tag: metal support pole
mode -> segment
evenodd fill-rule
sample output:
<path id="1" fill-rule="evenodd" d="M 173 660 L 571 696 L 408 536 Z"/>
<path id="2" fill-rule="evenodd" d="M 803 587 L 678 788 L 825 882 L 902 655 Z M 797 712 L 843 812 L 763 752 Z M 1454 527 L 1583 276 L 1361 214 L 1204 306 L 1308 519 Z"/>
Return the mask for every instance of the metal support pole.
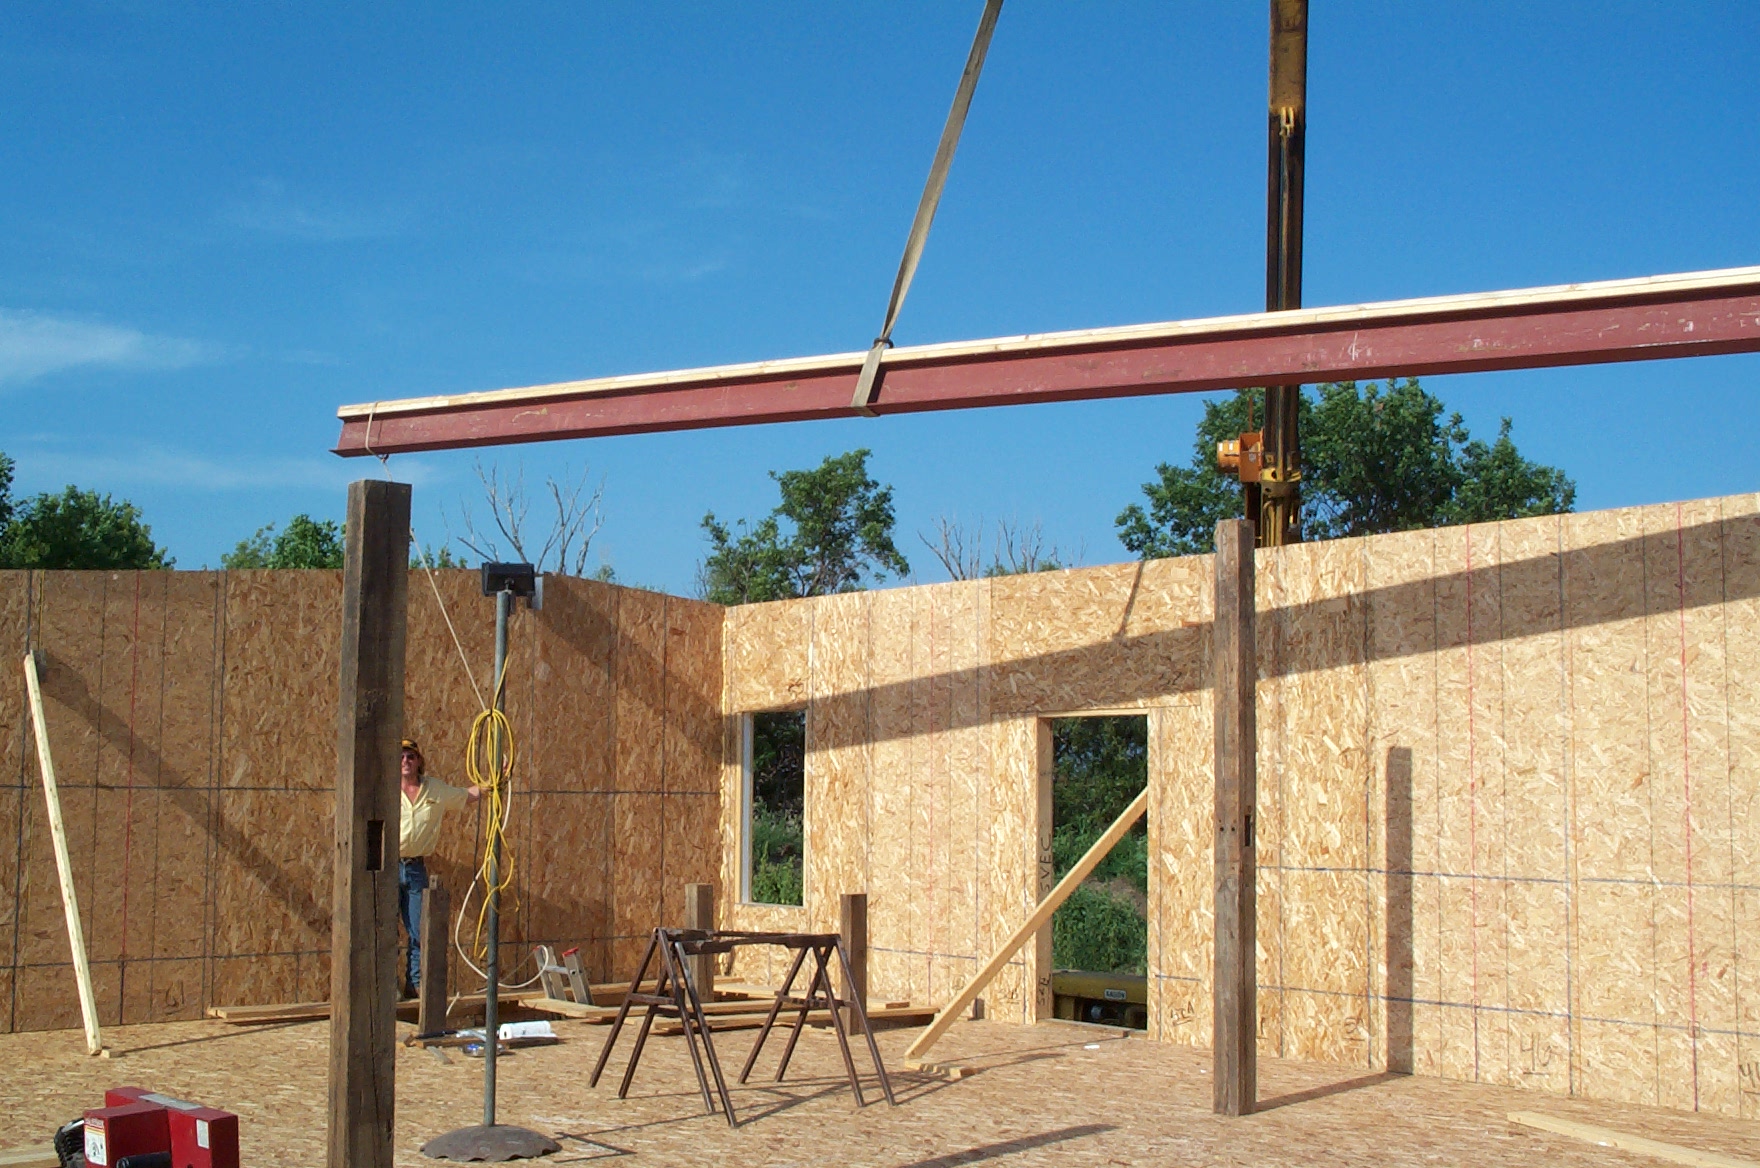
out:
<path id="1" fill-rule="evenodd" d="M 496 1122 L 496 1080 L 498 1045 L 499 911 L 500 823 L 492 823 L 491 828 L 488 871 L 487 944 L 485 1007 L 484 1087 L 484 1126 L 494 1126 Z M 504 711 L 504 672 L 507 658 L 508 622 L 514 594 L 510 588 L 496 592 L 496 622 L 492 704 L 497 711 Z M 491 736 L 494 781 L 499 782 L 504 764 L 502 736 L 497 732 Z M 505 804 L 496 803 L 497 811 Z"/>
<path id="2" fill-rule="evenodd" d="M 502 860 L 500 833 L 506 802 L 504 771 L 510 761 L 502 726 L 492 726 L 489 745 L 491 774 L 498 791 L 490 803 L 489 842 L 486 869 L 486 977 L 484 1018 L 484 1100 L 482 1125 L 451 1131 L 424 1144 L 421 1152 L 432 1158 L 471 1162 L 498 1162 L 542 1156 L 559 1151 L 561 1146 L 547 1136 L 523 1127 L 496 1123 L 499 1034 L 499 886 Z M 496 597 L 495 647 L 491 707 L 498 712 L 504 711 L 509 619 L 514 596 L 540 597 L 539 581 L 532 564 L 482 564 L 483 595 Z"/>

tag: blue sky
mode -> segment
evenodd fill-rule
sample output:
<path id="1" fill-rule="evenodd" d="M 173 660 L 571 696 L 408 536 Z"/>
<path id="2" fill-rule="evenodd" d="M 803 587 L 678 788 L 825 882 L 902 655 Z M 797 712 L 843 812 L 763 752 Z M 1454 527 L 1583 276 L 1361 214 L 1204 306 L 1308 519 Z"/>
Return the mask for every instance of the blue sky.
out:
<path id="1" fill-rule="evenodd" d="M 879 326 L 894 268 L 981 4 L 197 5 L 12 1 L 0 8 L 0 432 L 25 494 L 74 482 L 134 500 L 182 567 L 207 565 L 264 522 L 340 515 L 345 483 L 377 468 L 329 455 L 339 403 L 863 348 Z M 1316 305 L 1760 264 L 1760 155 L 1750 148 L 1760 11 L 1749 3 L 1315 4 L 1311 27 L 1305 302 Z M 1251 311 L 1262 306 L 1266 4 L 1075 4 L 1008 0 L 925 259 L 895 337 L 913 343 Z M 1037 522 L 1067 560 L 1123 560 L 1112 522 L 1161 460 L 1188 458 L 1198 399 L 1172 397 L 611 439 L 392 459 L 392 473 L 415 483 L 417 534 L 437 542 L 481 496 L 474 465 L 604 480 L 605 524 L 596 544 L 624 580 L 688 592 L 702 551 L 701 515 L 758 516 L 776 501 L 768 475 L 862 445 L 895 493 L 903 543 L 921 580 L 942 575 L 916 537 L 940 517 Z M 1573 474 L 1584 510 L 1757 489 L 1759 355 L 1430 380 L 1480 433 L 1510 414 L 1522 449 Z"/>

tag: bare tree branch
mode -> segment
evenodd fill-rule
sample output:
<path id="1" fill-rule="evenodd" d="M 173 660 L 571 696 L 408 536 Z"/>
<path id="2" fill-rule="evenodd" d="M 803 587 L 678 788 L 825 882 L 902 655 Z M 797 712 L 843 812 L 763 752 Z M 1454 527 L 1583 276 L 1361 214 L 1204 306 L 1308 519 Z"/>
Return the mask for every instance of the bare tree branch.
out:
<path id="1" fill-rule="evenodd" d="M 1025 526 L 1011 519 L 997 522 L 993 544 L 987 549 L 985 538 L 986 525 L 982 519 L 969 528 L 945 516 L 937 520 L 934 535 L 919 532 L 919 538 L 937 558 L 953 580 L 969 580 L 987 576 L 1011 575 L 1056 570 L 1080 561 L 1083 553 L 1079 551 L 1074 561 L 1067 562 L 1056 547 L 1047 544 L 1040 520 Z"/>
<path id="2" fill-rule="evenodd" d="M 942 515 L 936 522 L 935 540 L 919 531 L 919 538 L 948 572 L 950 579 L 957 581 L 976 579 L 983 575 L 983 536 L 984 526 L 982 517 L 970 531 L 956 521 Z"/>
<path id="3" fill-rule="evenodd" d="M 590 473 L 584 467 L 577 479 L 565 472 L 564 482 L 547 475 L 545 485 L 556 516 L 534 558 L 529 547 L 532 538 L 528 523 L 532 501 L 525 490 L 523 461 L 512 475 L 505 477 L 496 464 L 485 468 L 480 461 L 475 465 L 494 529 L 479 529 L 469 504 L 460 500 L 460 535 L 449 537 L 484 561 L 492 562 L 507 559 L 533 563 L 535 568 L 584 576 L 591 543 L 603 526 L 603 478 L 589 490 Z M 504 546 L 511 551 L 511 558 L 503 555 Z"/>
<path id="4" fill-rule="evenodd" d="M 1003 520 L 998 523 L 994 563 L 997 574 L 1017 574 L 1037 572 L 1057 564 L 1056 548 L 1045 548 L 1041 522 L 1035 521 L 1029 526 L 1019 526 L 1015 521 Z"/>

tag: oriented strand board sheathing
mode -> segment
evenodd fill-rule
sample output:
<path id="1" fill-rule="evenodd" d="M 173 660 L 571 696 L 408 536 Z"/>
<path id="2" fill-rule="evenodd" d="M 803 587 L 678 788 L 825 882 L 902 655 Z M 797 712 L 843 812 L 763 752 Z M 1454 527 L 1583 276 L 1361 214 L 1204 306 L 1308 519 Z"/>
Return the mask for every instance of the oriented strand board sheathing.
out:
<path id="1" fill-rule="evenodd" d="M 225 697 L 220 784 L 226 787 L 327 789 L 334 785 L 336 736 L 334 721 L 342 599 L 339 572 L 255 570 L 225 573 Z"/>
<path id="2" fill-rule="evenodd" d="M 1419 910 L 1420 872 L 1436 873 L 1437 806 L 1435 653 L 1436 647 L 1434 535 L 1427 530 L 1383 537 L 1370 542 L 1364 581 L 1367 592 L 1367 678 L 1370 724 L 1368 762 L 1376 777 L 1369 794 L 1369 865 L 1384 875 L 1370 886 L 1375 1001 L 1371 1003 L 1371 1026 L 1376 1039 L 1373 1063 L 1398 1071 L 1414 1070 L 1416 1000 L 1437 1001 L 1440 936 L 1435 913 Z M 1435 877 L 1427 877 L 1433 904 Z"/>
<path id="3" fill-rule="evenodd" d="M 616 677 L 616 714 L 617 748 L 615 776 L 616 791 L 660 793 L 664 788 L 664 718 L 665 712 L 666 596 L 639 590 L 625 590 L 619 595 Z"/>
<path id="4" fill-rule="evenodd" d="M 1728 499 L 1302 546 L 1261 556 L 1260 1046 L 1266 1052 L 1734 1114 L 1760 1112 L 1760 978 L 1748 953 L 1760 924 L 1760 524 L 1754 495 Z M 1037 742 L 1044 717 L 1141 708 L 1152 713 L 1151 1034 L 1173 1043 L 1207 1042 L 1210 872 L 1207 558 L 1194 558 L 726 609 L 579 581 L 556 581 L 546 613 L 516 612 L 509 706 L 524 753 L 515 826 L 523 866 L 509 940 L 581 941 L 600 978 L 626 972 L 686 878 L 720 875 L 722 923 L 747 928 L 834 927 L 837 891 L 869 893 L 872 987 L 884 995 L 942 998 L 1031 907 L 1038 894 Z M 155 866 L 141 895 L 149 933 L 112 903 L 96 919 L 99 994 L 111 1016 L 171 1016 L 217 1003 L 322 995 L 327 935 L 271 872 L 303 873 L 317 904 L 327 904 L 328 790 L 334 768 L 334 574 L 47 574 L 25 579 L 25 603 L 0 601 L 0 644 L 25 621 L 48 658 L 45 682 L 82 894 L 116 879 L 115 828 Z M 738 905 L 740 714 L 808 708 L 808 909 Z M 40 796 L 21 754 L 16 899 L 15 1029 L 77 1021 Z M 456 779 L 474 701 L 426 582 L 411 583 L 411 724 L 440 776 Z M 436 574 L 479 675 L 487 674 L 491 610 L 469 572 Z M 995 1018 L 1026 1018 L 1037 961 L 1030 947 L 983 996 Z M 474 813 L 451 820 L 433 866 L 460 891 L 475 860 Z M 736 977 L 757 981 L 781 973 L 775 954 L 740 954 Z M 143 702 L 139 673 L 155 652 L 164 681 Z"/>
<path id="5" fill-rule="evenodd" d="M 0 640 L 43 649 L 49 718 L 100 999 L 107 1022 L 197 1016 L 210 1005 L 299 1000 L 327 993 L 333 797 L 335 652 L 341 576 L 333 572 L 173 573 L 57 573 L 9 575 L 23 599 L 0 590 Z M 623 638 L 618 625 L 620 588 L 553 578 L 549 614 L 515 609 L 507 705 L 522 750 L 512 825 L 519 863 L 504 934 L 519 961 L 528 938 L 581 943 L 597 978 L 610 975 L 614 856 L 613 783 L 618 737 L 615 680 L 627 682 L 626 706 L 668 692 L 667 678 L 646 676 L 673 655 L 690 675 L 678 694 L 668 759 L 659 758 L 664 707 L 623 754 L 653 759 L 656 783 L 669 758 L 692 790 L 715 792 L 720 731 L 719 609 L 656 596 L 631 603 L 637 618 L 675 603 L 682 629 L 645 660 L 626 651 L 622 678 L 612 676 L 617 649 L 665 628 L 658 620 Z M 15 957 L 7 964 L 7 1025 L 24 1029 L 77 1022 L 77 1007 L 34 761 L 14 756 L 21 785 L 0 809 L 11 816 L 7 894 L 18 898 Z M 433 774 L 462 783 L 465 740 L 478 703 L 424 573 L 411 577 L 407 731 L 422 741 Z M 652 901 L 624 926 L 644 935 L 656 922 L 666 873 L 698 880 L 716 858 L 715 793 L 704 793 L 669 825 L 660 806 L 630 816 L 621 855 L 625 908 Z M 493 604 L 481 596 L 476 572 L 442 571 L 434 577 L 481 684 L 488 684 Z M 480 811 L 450 816 L 431 869 L 461 896 L 477 859 Z"/>
<path id="6" fill-rule="evenodd" d="M 1741 957 L 1760 907 L 1743 899 L 1760 836 L 1751 826 L 1758 741 L 1753 729 L 1757 568 L 1752 496 L 1641 511 L 1527 520 L 1284 549 L 1261 556 L 1260 975 L 1263 1049 L 1587 1095 L 1622 1075 L 1621 1092 L 1678 1106 L 1740 1110 L 1760 1089 L 1752 1039 L 1760 994 Z M 1144 566 L 1140 580 L 1188 580 L 1128 598 L 1136 565 L 978 583 L 975 715 L 955 711 L 952 691 L 968 666 L 947 659 L 957 585 L 870 597 L 869 872 L 875 927 L 910 939 L 875 963 L 917 992 L 963 943 L 947 922 L 976 908 L 978 957 L 1035 897 L 1032 739 L 1040 717 L 1154 704 L 1158 719 L 1196 698 L 1193 744 L 1207 751 L 1208 711 L 1202 697 L 1206 562 L 1199 558 Z M 1170 761 L 1155 762 L 1152 1014 L 1158 1037 L 1190 1042 L 1207 1019 L 1208 832 L 1184 837 L 1167 789 L 1180 782 Z M 727 622 L 725 658 L 777 659 L 799 648 L 735 641 L 823 613 L 816 601 Z M 975 776 L 977 887 L 965 904 L 948 898 L 966 831 L 943 815 L 963 774 Z M 1190 683 L 1156 682 L 1132 655 L 1154 641 L 1189 647 Z M 1026 958 L 987 996 L 999 1017 L 1024 1006 Z M 1190 872 L 1166 854 L 1181 845 L 1194 853 Z M 956 739 L 973 716 L 978 730 L 969 749 Z M 1208 772 L 1199 772 L 1198 811 L 1207 806 Z M 908 808 L 908 829 L 897 829 L 894 805 Z"/>
<path id="7" fill-rule="evenodd" d="M 0 570 L 0 651 L 6 655 L 0 666 L 7 671 L 0 679 L 0 788 L 5 790 L 0 796 L 0 953 L 11 966 L 19 932 L 21 907 L 19 891 L 21 831 L 25 802 L 37 783 L 36 758 L 24 678 L 20 664 L 29 644 L 29 626 L 33 597 L 33 574 L 24 571 Z M 0 976 L 0 1024 L 8 1023 L 14 1010 L 13 979 L 9 970 Z"/>
<path id="8" fill-rule="evenodd" d="M 1202 565 L 1188 559 L 994 578 L 990 583 L 989 646 L 991 711 L 995 713 L 1068 711 L 1142 706 L 1154 700 L 1195 691 L 1203 668 L 1198 653 Z"/>
<path id="9" fill-rule="evenodd" d="M 1259 864 L 1276 868 L 1278 893 L 1268 914 L 1261 906 L 1261 934 L 1273 955 L 1279 991 L 1299 990 L 1357 997 L 1356 1016 L 1367 1016 L 1369 925 L 1365 879 L 1372 770 L 1368 751 L 1367 678 L 1365 666 L 1364 540 L 1347 540 L 1285 548 L 1260 555 L 1260 577 L 1271 585 L 1260 599 L 1261 674 L 1274 680 L 1275 697 L 1259 717 L 1259 805 L 1271 811 Z M 1323 1038 L 1304 1038 L 1308 1056 L 1355 1062 L 1356 1031 L 1341 1024 L 1324 1027 Z M 1292 1050 L 1288 1019 L 1311 1017 L 1318 1005 L 1292 1015 L 1284 1002 L 1278 1053 Z M 1343 871 L 1351 874 L 1333 888 L 1315 882 L 1314 876 L 1334 877 Z M 1310 927 L 1316 914 L 1327 916 L 1334 926 L 1323 933 Z M 1320 1057 L 1315 1041 L 1346 1044 Z"/>
<path id="10" fill-rule="evenodd" d="M 725 611 L 724 656 L 727 679 L 726 700 L 728 710 L 743 711 L 800 708 L 809 698 L 811 628 L 816 606 L 810 603 L 777 602 L 733 607 Z"/>
<path id="11" fill-rule="evenodd" d="M 1212 872 L 1214 801 L 1210 791 L 1215 740 L 1206 703 L 1167 707 L 1152 717 L 1154 775 L 1165 776 L 1165 782 L 1153 783 L 1149 814 L 1152 977 L 1150 983 L 1152 1025 L 1160 1025 L 1159 1038 L 1194 1045 L 1206 1044 L 1210 1037 L 1211 944 L 1213 913 Z"/>
<path id="12" fill-rule="evenodd" d="M 718 793 L 721 744 L 720 677 L 722 610 L 716 606 L 671 598 L 667 607 L 668 635 L 666 656 L 665 741 L 665 790 L 670 793 L 700 795 Z M 712 834 L 704 844 L 715 842 Z"/>
<path id="13" fill-rule="evenodd" d="M 870 618 L 872 641 L 870 714 L 872 777 L 863 814 L 867 821 L 866 872 L 863 887 L 839 890 L 868 893 L 871 993 L 910 998 L 912 970 L 920 970 L 926 946 L 919 943 L 916 931 L 923 913 L 914 883 L 884 878 L 884 874 L 911 871 L 917 829 L 913 808 L 926 777 L 919 767 L 922 746 L 913 679 L 921 675 L 922 665 L 916 658 L 916 599 L 923 589 L 901 589 L 873 596 Z M 886 959 L 876 963 L 874 953 L 885 951 Z"/>
<path id="14" fill-rule="evenodd" d="M 812 927 L 829 930 L 837 927 L 839 894 L 864 889 L 868 883 L 864 813 L 868 799 L 869 709 L 869 596 L 860 592 L 819 598 L 816 602 L 812 644 L 812 685 L 814 700 L 807 717 L 806 802 L 804 825 L 806 860 L 804 896 Z"/>

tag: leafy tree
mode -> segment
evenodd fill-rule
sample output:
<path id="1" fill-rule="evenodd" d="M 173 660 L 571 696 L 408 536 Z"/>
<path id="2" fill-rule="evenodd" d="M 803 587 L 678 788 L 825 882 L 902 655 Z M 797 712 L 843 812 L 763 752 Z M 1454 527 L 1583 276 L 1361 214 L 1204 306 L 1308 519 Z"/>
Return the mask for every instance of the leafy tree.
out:
<path id="1" fill-rule="evenodd" d="M 801 711 L 776 711 L 752 714 L 751 860 L 751 899 L 763 903 L 801 905 L 804 875 L 805 714 Z"/>
<path id="2" fill-rule="evenodd" d="M 433 569 L 454 568 L 466 567 L 461 558 L 454 557 L 449 544 L 442 543 L 437 552 L 432 545 L 421 545 L 412 548 L 410 562 L 411 570 L 425 567 Z"/>
<path id="3" fill-rule="evenodd" d="M 305 569 L 318 568 L 341 569 L 344 562 L 343 531 L 335 520 L 316 521 L 304 513 L 293 517 L 279 534 L 275 534 L 275 525 L 271 523 L 259 529 L 251 538 L 239 542 L 234 551 L 222 556 L 222 565 L 228 569 Z"/>
<path id="4" fill-rule="evenodd" d="M 1308 538 L 1323 539 L 1566 512 L 1574 506 L 1575 484 L 1559 469 L 1532 462 L 1518 452 L 1510 436 L 1511 420 L 1503 418 L 1498 440 L 1491 445 L 1472 439 L 1460 414 L 1452 414 L 1415 379 L 1360 386 L 1353 382 L 1326 384 L 1302 395 L 1299 417 L 1303 448 L 1303 527 Z M 1215 469 L 1215 445 L 1248 429 L 1250 420 L 1264 418 L 1262 391 L 1246 391 L 1226 400 L 1206 402 L 1190 466 L 1158 465 L 1158 480 L 1142 487 L 1149 506 L 1129 505 L 1115 520 L 1121 543 L 1144 558 L 1210 552 L 1216 521 L 1242 515 L 1239 484 Z"/>
<path id="5" fill-rule="evenodd" d="M 781 501 L 771 514 L 748 528 L 741 520 L 738 535 L 709 512 L 701 523 L 712 547 L 700 570 L 700 591 L 706 599 L 727 605 L 861 590 L 868 580 L 909 574 L 909 564 L 892 539 L 895 520 L 891 487 L 879 484 L 867 472 L 868 449 L 860 449 L 827 459 L 817 469 L 770 473 L 780 489 Z"/>
<path id="6" fill-rule="evenodd" d="M 1147 718 L 1142 716 L 1060 718 L 1053 723 L 1053 863 L 1055 876 L 1061 880 L 1147 784 Z M 1056 967 L 1102 972 L 1144 973 L 1146 969 L 1148 843 L 1146 818 L 1139 821 L 1053 916 L 1053 960 Z"/>
<path id="7" fill-rule="evenodd" d="M 14 464 L 12 459 L 0 451 L 0 544 L 3 544 L 6 530 L 10 523 L 13 512 L 13 503 L 11 497 L 11 487 L 14 471 Z"/>
<path id="8" fill-rule="evenodd" d="M 133 504 L 68 485 L 60 495 L 41 493 L 15 508 L 0 545 L 0 562 L 15 568 L 62 569 L 159 569 L 172 567 L 175 561 L 151 539 L 150 527 L 141 522 L 141 512 Z"/>

